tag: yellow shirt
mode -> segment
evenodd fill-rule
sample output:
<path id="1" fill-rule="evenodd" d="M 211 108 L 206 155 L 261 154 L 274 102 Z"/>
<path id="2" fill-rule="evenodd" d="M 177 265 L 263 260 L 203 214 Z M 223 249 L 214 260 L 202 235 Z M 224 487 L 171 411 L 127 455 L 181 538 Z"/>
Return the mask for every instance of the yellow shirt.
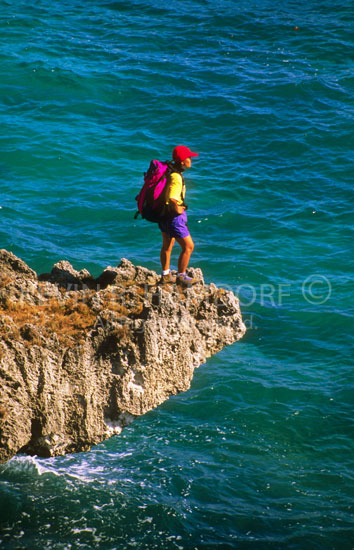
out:
<path id="1" fill-rule="evenodd" d="M 185 193 L 185 186 L 182 177 L 179 173 L 173 172 L 170 177 L 170 182 L 169 182 L 166 194 L 166 204 L 169 204 L 170 199 L 175 199 L 178 205 L 182 205 L 184 201 Z"/>

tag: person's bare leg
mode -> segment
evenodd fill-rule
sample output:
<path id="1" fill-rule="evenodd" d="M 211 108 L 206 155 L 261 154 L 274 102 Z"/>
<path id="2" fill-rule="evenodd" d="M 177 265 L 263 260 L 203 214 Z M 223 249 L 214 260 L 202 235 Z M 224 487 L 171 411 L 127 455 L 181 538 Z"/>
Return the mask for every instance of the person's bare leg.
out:
<path id="1" fill-rule="evenodd" d="M 176 238 L 177 242 L 181 246 L 182 250 L 179 257 L 178 262 L 178 273 L 185 273 L 188 266 L 189 261 L 194 248 L 194 243 L 190 235 L 183 238 Z"/>
<path id="2" fill-rule="evenodd" d="M 171 237 L 166 233 L 162 231 L 162 235 L 163 241 L 162 246 L 160 254 L 161 266 L 163 271 L 167 271 L 170 267 L 170 261 L 172 249 L 175 242 L 175 238 Z"/>

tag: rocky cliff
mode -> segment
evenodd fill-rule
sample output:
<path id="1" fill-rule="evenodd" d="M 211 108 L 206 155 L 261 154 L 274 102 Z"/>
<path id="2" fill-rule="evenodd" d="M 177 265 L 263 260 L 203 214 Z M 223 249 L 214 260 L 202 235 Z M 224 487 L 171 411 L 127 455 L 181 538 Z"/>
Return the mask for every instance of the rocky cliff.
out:
<path id="1" fill-rule="evenodd" d="M 96 279 L 86 269 L 78 272 L 66 260 L 56 264 L 50 273 L 39 276 L 21 260 L 6 250 L 0 250 L 0 463 L 20 452 L 46 457 L 86 450 L 91 446 L 115 434 L 136 417 L 159 405 L 171 395 L 189 389 L 193 370 L 213 354 L 242 337 L 245 331 L 237 298 L 230 292 L 204 283 L 201 270 L 190 270 L 201 282 L 187 290 L 175 285 L 159 286 L 159 275 L 122 259 L 118 267 L 109 267 Z"/>

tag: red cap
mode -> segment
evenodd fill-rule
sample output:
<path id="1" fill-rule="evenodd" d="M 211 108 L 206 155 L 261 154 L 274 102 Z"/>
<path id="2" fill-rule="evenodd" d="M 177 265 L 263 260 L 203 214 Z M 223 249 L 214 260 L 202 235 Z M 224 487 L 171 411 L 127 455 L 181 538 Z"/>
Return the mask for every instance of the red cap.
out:
<path id="1" fill-rule="evenodd" d="M 188 147 L 181 145 L 180 146 L 176 146 L 173 151 L 173 160 L 177 162 L 182 162 L 188 158 L 193 157 L 198 157 L 198 153 L 192 152 Z"/>

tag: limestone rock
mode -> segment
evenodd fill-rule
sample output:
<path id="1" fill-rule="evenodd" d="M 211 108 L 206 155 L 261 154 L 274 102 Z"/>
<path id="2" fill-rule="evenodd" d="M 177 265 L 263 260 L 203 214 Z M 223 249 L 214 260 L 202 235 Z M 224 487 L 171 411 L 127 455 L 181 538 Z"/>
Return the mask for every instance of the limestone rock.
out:
<path id="1" fill-rule="evenodd" d="M 51 273 L 38 276 L 21 260 L 6 250 L 0 250 L 0 463 L 20 452 L 47 457 L 85 450 L 120 431 L 136 417 L 159 405 L 170 396 L 189 389 L 194 370 L 210 356 L 242 337 L 245 331 L 237 299 L 233 293 L 204 283 L 201 271 L 197 268 L 189 272 L 201 282 L 186 290 L 176 285 L 159 285 L 159 275 L 124 258 L 117 267 L 109 267 L 95 280 L 86 269 L 78 272 L 66 260 L 56 264 Z"/>

